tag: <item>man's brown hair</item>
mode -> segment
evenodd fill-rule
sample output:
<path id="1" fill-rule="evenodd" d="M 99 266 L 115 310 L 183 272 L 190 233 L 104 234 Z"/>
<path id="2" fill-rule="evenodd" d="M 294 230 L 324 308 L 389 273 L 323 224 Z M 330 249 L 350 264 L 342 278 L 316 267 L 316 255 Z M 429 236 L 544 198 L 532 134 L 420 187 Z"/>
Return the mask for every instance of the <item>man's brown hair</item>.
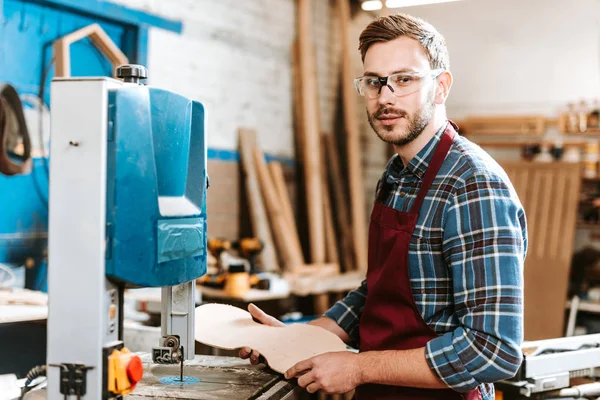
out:
<path id="1" fill-rule="evenodd" d="M 363 63 L 368 49 L 374 43 L 390 41 L 405 36 L 417 40 L 425 50 L 432 69 L 449 69 L 449 56 L 444 37 L 430 24 L 419 18 L 405 14 L 396 14 L 378 18 L 371 22 L 362 32 L 359 39 L 359 49 Z"/>

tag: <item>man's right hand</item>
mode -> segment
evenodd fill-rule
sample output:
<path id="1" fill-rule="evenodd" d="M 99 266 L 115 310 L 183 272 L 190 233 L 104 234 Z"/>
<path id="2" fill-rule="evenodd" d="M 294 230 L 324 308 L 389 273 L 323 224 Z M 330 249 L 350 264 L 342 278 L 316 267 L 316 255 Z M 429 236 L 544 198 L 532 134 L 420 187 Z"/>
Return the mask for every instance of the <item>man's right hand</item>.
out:
<path id="1" fill-rule="evenodd" d="M 328 330 L 340 337 L 345 343 L 348 343 L 350 339 L 344 330 L 338 326 L 336 322 L 326 317 L 320 317 L 307 324 L 319 326 L 324 329 Z M 286 325 L 274 317 L 269 315 L 253 304 L 249 304 L 248 310 L 254 319 L 265 325 L 277 327 L 283 327 Z M 251 364 L 255 365 L 264 362 L 264 358 L 260 356 L 259 352 L 248 347 L 245 347 L 240 350 L 239 355 L 242 359 L 250 359 Z"/>
<path id="2" fill-rule="evenodd" d="M 274 317 L 267 314 L 259 308 L 253 304 L 249 304 L 248 309 L 249 312 L 255 320 L 265 325 L 277 327 L 283 327 L 286 325 Z M 248 347 L 244 347 L 240 350 L 239 355 L 242 359 L 246 359 L 250 358 L 250 362 L 254 365 L 258 364 L 263 360 L 260 356 L 259 352 Z"/>

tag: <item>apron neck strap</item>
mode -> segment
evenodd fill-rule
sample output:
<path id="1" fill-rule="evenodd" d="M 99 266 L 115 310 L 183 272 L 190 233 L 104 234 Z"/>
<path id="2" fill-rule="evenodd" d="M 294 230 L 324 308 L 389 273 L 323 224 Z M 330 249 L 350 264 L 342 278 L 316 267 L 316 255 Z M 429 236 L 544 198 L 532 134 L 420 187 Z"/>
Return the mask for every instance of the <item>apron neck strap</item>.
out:
<path id="1" fill-rule="evenodd" d="M 449 122 L 441 137 L 440 142 L 437 147 L 423 178 L 423 182 L 417 195 L 417 197 L 410 211 L 412 213 L 418 213 L 427 194 L 449 150 L 456 135 L 456 131 L 452 122 Z"/>

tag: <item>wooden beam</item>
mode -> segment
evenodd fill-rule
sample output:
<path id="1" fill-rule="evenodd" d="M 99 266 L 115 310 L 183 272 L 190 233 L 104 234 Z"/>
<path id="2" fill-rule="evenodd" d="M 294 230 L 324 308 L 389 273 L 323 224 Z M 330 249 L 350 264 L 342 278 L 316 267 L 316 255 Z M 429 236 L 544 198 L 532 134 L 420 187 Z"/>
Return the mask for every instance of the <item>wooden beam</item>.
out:
<path id="1" fill-rule="evenodd" d="M 290 233 L 290 245 L 294 246 L 294 251 L 304 259 L 294 215 L 290 199 L 285 182 L 285 180 L 282 166 L 279 162 L 270 162 L 268 165 L 273 183 L 280 201 L 281 208 L 286 220 Z"/>
<path id="2" fill-rule="evenodd" d="M 322 198 L 321 168 L 320 161 L 320 140 L 319 136 L 320 126 L 317 86 L 315 69 L 316 65 L 313 44 L 311 21 L 312 12 L 311 7 L 312 0 L 298 0 L 298 38 L 301 85 L 301 118 L 303 130 L 301 134 L 303 167 L 307 203 L 309 239 L 310 245 L 310 259 L 312 263 L 322 263 L 325 259 L 325 248 L 324 225 Z"/>
<path id="3" fill-rule="evenodd" d="M 323 169 L 322 179 L 323 195 L 323 202 L 325 230 L 326 248 L 326 261 L 339 264 L 338 247 L 332 214 L 332 207 L 330 203 L 329 190 L 327 179 L 327 173 L 324 162 L 322 163 Z"/>
<path id="4" fill-rule="evenodd" d="M 345 271 L 356 270 L 356 265 L 355 246 L 353 246 L 353 237 L 350 222 L 350 214 L 347 205 L 348 200 L 343 187 L 343 181 L 339 159 L 334 142 L 335 138 L 330 133 L 323 136 L 323 147 L 329 178 L 329 182 L 332 189 L 333 201 L 335 205 L 336 218 L 339 229 L 340 235 L 342 259 Z"/>
<path id="5" fill-rule="evenodd" d="M 264 248 L 260 255 L 262 270 L 266 272 L 274 272 L 279 270 L 279 265 L 267 216 L 260 188 L 256 169 L 253 156 L 253 149 L 256 145 L 256 131 L 249 129 L 242 128 L 238 130 L 240 155 L 244 183 L 247 194 L 249 211 L 253 233 L 253 235 L 264 243 Z"/>
<path id="6" fill-rule="evenodd" d="M 287 270 L 291 271 L 305 264 L 302 255 L 294 245 L 294 236 L 295 234 L 287 224 L 287 220 L 282 208 L 278 193 L 270 175 L 262 152 L 259 148 L 255 147 L 253 151 L 254 160 L 260 185 L 275 238 L 278 249 Z"/>
<path id="7" fill-rule="evenodd" d="M 350 45 L 350 9 L 348 0 L 337 0 L 337 6 L 339 14 L 342 39 L 342 59 L 341 63 L 342 75 L 342 86 L 344 113 L 344 123 L 347 142 L 349 185 L 354 245 L 356 253 L 356 262 L 359 269 L 366 270 L 368 262 L 367 255 L 367 224 L 363 170 L 360 148 L 360 136 L 358 120 L 358 115 L 353 84 L 352 58 L 349 51 L 354 47 Z"/>

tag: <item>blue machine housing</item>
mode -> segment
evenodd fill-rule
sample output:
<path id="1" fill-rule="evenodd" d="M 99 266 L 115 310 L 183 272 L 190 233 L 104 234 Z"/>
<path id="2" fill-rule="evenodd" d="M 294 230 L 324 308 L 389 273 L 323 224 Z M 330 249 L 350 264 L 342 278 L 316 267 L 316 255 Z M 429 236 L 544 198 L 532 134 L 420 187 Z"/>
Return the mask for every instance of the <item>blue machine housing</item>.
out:
<path id="1" fill-rule="evenodd" d="M 190 281 L 206 273 L 207 250 L 206 245 L 206 192 L 208 180 L 206 167 L 207 149 L 205 140 L 204 109 L 202 104 L 175 93 L 149 87 L 131 85 L 112 91 L 109 95 L 109 108 L 107 170 L 107 235 L 106 274 L 111 278 L 125 283 L 129 286 L 154 287 L 179 284 Z"/>

